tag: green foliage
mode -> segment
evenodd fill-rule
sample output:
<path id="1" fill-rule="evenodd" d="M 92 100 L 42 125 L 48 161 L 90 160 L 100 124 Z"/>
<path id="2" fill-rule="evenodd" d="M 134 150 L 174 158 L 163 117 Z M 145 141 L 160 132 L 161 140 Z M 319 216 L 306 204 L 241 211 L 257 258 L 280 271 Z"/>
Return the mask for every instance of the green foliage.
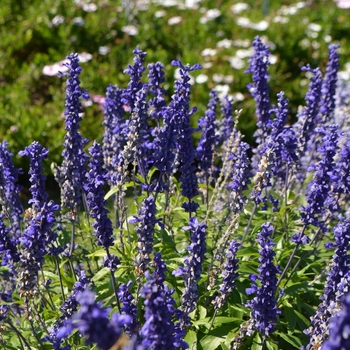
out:
<path id="1" fill-rule="evenodd" d="M 281 6 L 295 5 L 299 1 L 293 0 L 270 2 L 267 14 L 264 10 L 264 1 L 245 1 L 251 8 L 237 15 L 231 11 L 232 1 L 222 0 L 215 2 L 204 0 L 193 8 L 166 6 L 152 2 L 139 8 L 136 1 L 98 1 L 96 11 L 87 12 L 75 1 L 47 0 L 20 1 L 2 0 L 0 7 L 0 33 L 2 39 L 0 43 L 0 137 L 8 140 L 15 154 L 35 139 L 49 149 L 51 161 L 58 162 L 62 150 L 64 81 L 54 76 L 46 76 L 42 72 L 45 65 L 51 65 L 62 60 L 72 52 L 89 52 L 93 59 L 83 67 L 82 83 L 91 95 L 104 95 L 107 86 L 111 83 L 126 86 L 129 77 L 122 72 L 130 62 L 132 50 L 138 45 L 148 53 L 147 63 L 162 61 L 165 65 L 167 74 L 165 88 L 171 97 L 174 70 L 170 65 L 171 60 L 180 58 L 185 62 L 203 64 L 204 68 L 193 75 L 204 74 L 209 78 L 204 84 L 197 83 L 192 95 L 193 104 L 200 110 L 195 114 L 194 123 L 203 114 L 208 101 L 209 90 L 217 85 L 230 87 L 230 94 L 242 93 L 245 100 L 236 100 L 236 109 L 243 108 L 240 127 L 249 143 L 253 142 L 252 134 L 255 128 L 254 111 L 254 102 L 245 86 L 250 82 L 250 77 L 244 74 L 248 57 L 243 59 L 244 67 L 237 69 L 232 67 L 229 62 L 238 52 L 248 48 L 256 34 L 264 34 L 272 44 L 271 51 L 277 58 L 277 62 L 270 67 L 271 98 L 274 103 L 276 94 L 283 90 L 291 102 L 291 120 L 294 120 L 299 105 L 303 105 L 306 90 L 305 79 L 299 68 L 307 63 L 324 69 L 327 57 L 327 42 L 321 39 L 327 37 L 334 42 L 339 42 L 345 57 L 350 48 L 347 38 L 349 24 L 342 10 L 337 8 L 334 2 L 315 1 L 299 10 L 293 15 L 282 15 L 289 23 L 279 23 L 274 20 L 281 12 Z M 100 107 L 96 103 L 85 108 L 81 134 L 91 140 L 101 140 L 102 131 Z M 248 17 L 254 24 L 264 20 L 270 24 L 263 32 L 250 28 L 242 28 L 237 22 L 240 17 Z M 214 9 L 214 5 L 221 11 L 220 16 L 204 23 L 199 22 L 207 9 Z M 218 42 L 226 39 L 232 42 L 248 40 L 248 44 L 240 48 L 237 43 L 228 47 L 217 47 Z M 309 22 L 321 25 L 321 30 L 315 34 L 317 38 L 307 36 Z M 123 29 L 127 24 L 137 28 L 138 34 L 130 35 Z M 213 56 L 201 56 L 205 48 L 217 50 Z M 179 24 L 168 25 L 169 19 L 178 16 L 182 19 Z M 15 163 L 26 170 L 27 165 L 18 156 Z M 99 54 L 99 47 L 107 47 L 109 51 L 106 55 Z M 61 24 L 53 25 L 59 15 L 64 19 Z M 75 24 L 78 17 L 85 21 L 82 26 Z M 165 11 L 158 16 L 156 11 Z M 179 0 L 179 4 L 186 2 Z"/>

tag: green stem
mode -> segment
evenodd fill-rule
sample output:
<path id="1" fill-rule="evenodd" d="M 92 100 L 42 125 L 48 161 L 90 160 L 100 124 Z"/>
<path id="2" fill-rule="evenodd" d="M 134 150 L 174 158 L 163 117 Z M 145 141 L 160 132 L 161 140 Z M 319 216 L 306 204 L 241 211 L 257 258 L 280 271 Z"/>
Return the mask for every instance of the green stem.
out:
<path id="1" fill-rule="evenodd" d="M 31 347 L 27 341 L 12 323 L 8 320 L 6 322 L 14 332 L 15 332 L 19 339 L 21 339 L 28 348 L 30 350 L 31 350 Z M 22 347 L 23 349 L 23 346 Z"/>
<path id="2" fill-rule="evenodd" d="M 63 299 L 63 301 L 65 301 L 65 297 L 63 285 L 62 276 L 60 270 L 58 258 L 59 257 L 55 256 L 55 261 L 58 274 L 59 278 L 60 285 L 62 297 Z"/>

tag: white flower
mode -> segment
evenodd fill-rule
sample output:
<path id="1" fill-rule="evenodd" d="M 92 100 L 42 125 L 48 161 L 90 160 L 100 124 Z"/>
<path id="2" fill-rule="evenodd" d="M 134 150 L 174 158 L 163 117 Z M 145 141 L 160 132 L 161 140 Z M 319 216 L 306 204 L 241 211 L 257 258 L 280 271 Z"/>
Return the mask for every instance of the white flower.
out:
<path id="1" fill-rule="evenodd" d="M 228 59 L 230 60 L 228 60 L 230 64 L 233 68 L 238 70 L 244 68 L 246 64 L 245 63 L 241 58 L 235 56 L 230 58 Z"/>
<path id="2" fill-rule="evenodd" d="M 251 57 L 254 53 L 254 48 L 250 48 L 248 49 L 241 49 L 237 50 L 235 56 L 241 59 L 248 57 Z"/>
<path id="3" fill-rule="evenodd" d="M 134 36 L 138 34 L 138 30 L 135 26 L 131 25 L 127 25 L 127 26 L 122 27 L 122 31 L 131 36 Z"/>
<path id="4" fill-rule="evenodd" d="M 60 61 L 52 65 L 48 65 L 44 66 L 42 73 L 47 76 L 58 76 L 56 75 L 60 72 L 67 72 L 68 70 L 68 68 L 64 66 L 63 65 L 64 61 Z"/>
<path id="5" fill-rule="evenodd" d="M 198 9 L 199 3 L 202 1 L 200 0 L 185 0 L 185 8 L 190 9 L 194 9 L 194 10 Z"/>
<path id="6" fill-rule="evenodd" d="M 278 59 L 276 55 L 270 54 L 269 58 L 269 62 L 270 64 L 274 64 L 276 63 Z"/>
<path id="7" fill-rule="evenodd" d="M 228 95 L 229 89 L 229 85 L 225 84 L 226 85 L 216 85 L 215 88 L 219 98 L 222 99 L 227 95 Z"/>
<path id="8" fill-rule="evenodd" d="M 247 48 L 251 46 L 251 44 L 250 40 L 247 39 L 243 40 L 238 39 L 233 41 L 233 45 L 239 47 L 243 47 Z"/>
<path id="9" fill-rule="evenodd" d="M 197 82 L 195 83 L 202 84 L 208 81 L 208 76 L 204 74 L 199 74 L 196 78 L 195 80 Z"/>
<path id="10" fill-rule="evenodd" d="M 206 18 L 207 16 L 208 20 L 212 20 L 220 16 L 221 14 L 220 10 L 216 9 L 209 9 L 206 14 Z"/>
<path id="11" fill-rule="evenodd" d="M 201 17 L 199 22 L 202 24 L 204 24 L 211 20 L 212 20 L 220 16 L 221 14 L 221 12 L 217 9 L 210 9 L 204 14 L 205 15 Z"/>
<path id="12" fill-rule="evenodd" d="M 215 83 L 219 83 L 223 82 L 224 78 L 224 75 L 220 74 L 214 73 L 212 77 L 212 78 Z"/>
<path id="13" fill-rule="evenodd" d="M 155 12 L 154 15 L 157 19 L 158 18 L 164 17 L 166 13 L 165 10 L 159 10 Z"/>
<path id="14" fill-rule="evenodd" d="M 74 17 L 73 20 L 73 24 L 79 26 L 83 26 L 85 23 L 84 19 L 81 17 Z"/>
<path id="15" fill-rule="evenodd" d="M 223 78 L 224 83 L 229 84 L 233 83 L 234 79 L 232 75 L 231 75 L 224 76 L 224 80 Z"/>
<path id="16" fill-rule="evenodd" d="M 78 54 L 79 60 L 82 64 L 83 63 L 90 61 L 93 57 L 92 54 L 85 52 L 83 52 Z"/>
<path id="17" fill-rule="evenodd" d="M 244 96 L 241 92 L 234 92 L 232 95 L 232 96 L 235 102 L 236 101 L 243 101 L 245 97 Z"/>
<path id="18" fill-rule="evenodd" d="M 263 20 L 255 24 L 252 24 L 251 28 L 252 28 L 259 31 L 264 31 L 268 28 L 269 24 L 267 21 Z"/>
<path id="19" fill-rule="evenodd" d="M 170 26 L 175 25 L 181 22 L 182 21 L 182 17 L 178 16 L 174 16 L 176 17 L 172 17 L 168 19 L 168 23 Z"/>
<path id="20" fill-rule="evenodd" d="M 284 16 L 280 16 L 278 15 L 273 18 L 273 22 L 278 23 L 285 24 L 289 22 L 289 18 Z"/>
<path id="21" fill-rule="evenodd" d="M 337 5 L 339 8 L 343 8 L 345 9 L 350 8 L 350 1 L 348 0 L 336 0 Z"/>
<path id="22" fill-rule="evenodd" d="M 219 48 L 229 48 L 231 47 L 233 43 L 232 40 L 230 40 L 226 38 L 222 40 L 217 42 L 216 45 Z"/>
<path id="23" fill-rule="evenodd" d="M 97 9 L 97 5 L 92 3 L 91 4 L 85 3 L 84 5 L 83 3 L 82 9 L 87 12 L 95 12 Z"/>
<path id="24" fill-rule="evenodd" d="M 249 9 L 249 5 L 245 3 L 238 3 L 236 4 L 231 6 L 231 10 L 234 14 L 238 14 L 245 10 Z"/>
<path id="25" fill-rule="evenodd" d="M 50 24 L 55 27 L 63 23 L 64 21 L 64 17 L 61 15 L 57 15 L 51 20 Z"/>
<path id="26" fill-rule="evenodd" d="M 98 49 L 98 53 L 101 55 L 105 55 L 110 52 L 110 48 L 107 46 L 100 46 Z"/>
<path id="27" fill-rule="evenodd" d="M 243 17 L 239 17 L 238 19 L 237 17 L 236 24 L 242 27 L 247 28 L 251 27 L 252 23 L 249 18 Z"/>
<path id="28" fill-rule="evenodd" d="M 217 52 L 215 49 L 205 48 L 207 49 L 204 49 L 201 53 L 201 55 L 205 57 L 208 56 L 215 56 Z"/>
<path id="29" fill-rule="evenodd" d="M 213 64 L 211 63 L 213 62 L 204 62 L 202 65 L 202 67 L 203 69 L 207 69 L 211 68 Z"/>
<path id="30" fill-rule="evenodd" d="M 318 32 L 322 29 L 321 25 L 315 23 L 311 23 L 308 25 L 308 29 L 311 31 Z"/>

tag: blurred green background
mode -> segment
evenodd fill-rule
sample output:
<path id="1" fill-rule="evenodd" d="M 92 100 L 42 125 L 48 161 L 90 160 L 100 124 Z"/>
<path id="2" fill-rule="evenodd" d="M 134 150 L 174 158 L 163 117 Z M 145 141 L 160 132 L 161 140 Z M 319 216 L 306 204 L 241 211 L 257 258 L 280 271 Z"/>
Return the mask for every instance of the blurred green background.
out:
<path id="1" fill-rule="evenodd" d="M 126 88 L 129 76 L 122 72 L 133 59 L 132 51 L 137 45 L 148 53 L 146 63 L 161 61 L 165 66 L 167 81 L 165 85 L 169 100 L 173 91 L 174 69 L 169 63 L 174 59 L 181 59 L 185 63 L 201 63 L 204 69 L 193 74 L 192 105 L 199 107 L 192 124 L 204 114 L 210 89 L 216 87 L 221 94 L 227 93 L 235 98 L 235 109 L 243 108 L 240 127 L 249 143 L 253 141 L 252 136 L 255 126 L 254 103 L 246 87 L 252 76 L 244 74 L 252 51 L 251 44 L 256 35 L 260 35 L 270 47 L 273 63 L 270 67 L 271 101 L 275 103 L 277 93 L 283 90 L 290 100 L 291 120 L 295 118 L 298 106 L 302 105 L 309 81 L 299 67 L 309 63 L 314 67 L 319 66 L 324 72 L 330 43 L 340 43 L 342 77 L 348 78 L 349 73 L 346 69 L 350 50 L 348 38 L 350 30 L 349 9 L 339 9 L 334 1 L 252 0 L 242 2 L 230 0 L 153 0 L 123 1 L 101 0 L 31 0 L 1 0 L 0 5 L 0 139 L 6 139 L 10 144 L 11 151 L 15 154 L 36 139 L 50 150 L 50 161 L 60 162 L 64 132 L 65 79 L 43 74 L 43 68 L 63 60 L 70 52 L 87 53 L 89 60 L 81 64 L 83 69 L 81 76 L 82 87 L 87 89 L 93 100 L 85 107 L 81 131 L 85 138 L 101 141 L 103 114 L 98 100 L 110 83 Z M 26 162 L 16 155 L 15 160 L 17 166 L 27 169 Z M 143 78 L 147 83 L 147 70 Z"/>

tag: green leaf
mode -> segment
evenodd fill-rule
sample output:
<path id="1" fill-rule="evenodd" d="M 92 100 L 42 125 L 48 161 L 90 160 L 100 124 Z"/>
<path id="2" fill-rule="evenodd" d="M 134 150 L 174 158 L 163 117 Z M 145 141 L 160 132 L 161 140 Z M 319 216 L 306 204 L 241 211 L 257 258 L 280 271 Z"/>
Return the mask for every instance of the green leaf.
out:
<path id="1" fill-rule="evenodd" d="M 184 338 L 184 341 L 189 345 L 189 349 L 192 349 L 193 345 L 197 342 L 197 333 L 192 330 L 189 330 Z"/>
<path id="2" fill-rule="evenodd" d="M 290 334 L 280 333 L 281 332 L 276 332 L 276 335 L 280 336 L 282 338 L 287 342 L 295 347 L 299 349 L 302 347 L 302 343 L 301 343 L 300 339 Z"/>
<path id="3" fill-rule="evenodd" d="M 105 201 L 106 200 L 116 193 L 119 192 L 120 188 L 121 187 L 115 186 L 117 187 L 113 187 L 111 190 L 110 189 L 104 197 Z M 133 186 L 134 184 L 133 182 L 129 182 L 123 185 L 123 189 L 128 188 Z"/>
<path id="4" fill-rule="evenodd" d="M 254 337 L 252 341 L 251 350 L 262 350 L 262 341 L 258 332 L 256 332 Z"/>
<path id="5" fill-rule="evenodd" d="M 207 309 L 204 307 L 200 305 L 198 306 L 199 314 L 199 320 L 204 319 L 206 317 L 207 313 Z"/>
<path id="6" fill-rule="evenodd" d="M 295 311 L 296 310 L 292 307 L 285 306 L 284 309 L 283 314 L 284 312 L 285 317 L 291 331 L 294 331 L 295 329 L 297 317 Z"/>
<path id="7" fill-rule="evenodd" d="M 205 335 L 200 341 L 200 343 L 204 350 L 205 349 L 209 350 L 214 350 L 218 348 L 223 342 L 224 341 L 222 337 L 218 337 L 213 335 Z"/>
<path id="8" fill-rule="evenodd" d="M 106 267 L 103 268 L 95 274 L 94 278 L 93 276 L 93 281 L 95 282 L 100 280 L 104 278 L 109 272 L 110 274 L 110 270 Z"/>

